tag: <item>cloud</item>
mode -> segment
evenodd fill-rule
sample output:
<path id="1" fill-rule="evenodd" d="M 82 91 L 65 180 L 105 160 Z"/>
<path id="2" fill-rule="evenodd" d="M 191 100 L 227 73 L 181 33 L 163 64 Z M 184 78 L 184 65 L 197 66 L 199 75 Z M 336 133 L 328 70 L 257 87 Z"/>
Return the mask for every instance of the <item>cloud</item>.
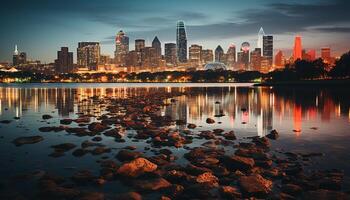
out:
<path id="1" fill-rule="evenodd" d="M 329 33 L 350 33 L 350 27 L 321 27 L 317 28 L 313 28 L 309 30 L 314 31 Z"/>

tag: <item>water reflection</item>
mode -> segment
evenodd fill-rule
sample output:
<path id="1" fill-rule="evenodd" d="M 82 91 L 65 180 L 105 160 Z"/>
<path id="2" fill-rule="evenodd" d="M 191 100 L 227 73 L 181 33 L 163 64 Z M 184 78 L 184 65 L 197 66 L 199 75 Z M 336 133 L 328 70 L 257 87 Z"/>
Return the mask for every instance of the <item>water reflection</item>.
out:
<path id="1" fill-rule="evenodd" d="M 344 89 L 327 89 L 305 88 L 292 89 L 280 88 L 228 87 L 192 88 L 181 87 L 175 88 L 169 87 L 149 88 L 132 88 L 128 87 L 108 88 L 23 88 L 0 87 L 0 119 L 6 119 L 13 117 L 20 117 L 32 113 L 39 113 L 50 112 L 56 110 L 59 116 L 64 117 L 68 117 L 75 113 L 96 114 L 101 113 L 101 107 L 94 100 L 94 96 L 101 97 L 106 96 L 120 98 L 125 98 L 139 95 L 143 93 L 170 92 L 175 90 L 182 91 L 192 91 L 189 95 L 178 97 L 176 102 L 173 102 L 162 110 L 162 114 L 169 116 L 175 120 L 182 120 L 189 123 L 193 123 L 205 125 L 204 121 L 207 117 L 211 117 L 221 122 L 223 128 L 244 128 L 255 130 L 257 135 L 262 136 L 274 128 L 276 124 L 292 127 L 296 135 L 299 137 L 303 130 L 303 122 L 312 121 L 319 123 L 333 123 L 340 126 L 344 126 L 344 122 L 338 122 L 337 118 L 346 118 L 350 123 L 349 92 Z"/>

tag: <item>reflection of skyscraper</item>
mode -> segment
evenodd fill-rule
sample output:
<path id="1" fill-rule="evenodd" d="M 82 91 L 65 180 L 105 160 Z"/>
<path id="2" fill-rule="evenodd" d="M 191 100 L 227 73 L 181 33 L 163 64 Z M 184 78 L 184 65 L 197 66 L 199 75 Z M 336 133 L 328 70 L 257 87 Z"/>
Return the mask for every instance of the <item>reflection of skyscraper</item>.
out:
<path id="1" fill-rule="evenodd" d="M 264 136 L 270 132 L 273 128 L 273 95 L 269 89 L 267 88 L 259 88 L 257 92 L 258 108 L 260 108 L 260 110 L 258 110 L 257 125 L 258 136 Z"/>
<path id="2" fill-rule="evenodd" d="M 178 61 L 182 63 L 187 62 L 187 38 L 186 33 L 185 26 L 183 21 L 179 21 L 177 24 L 176 42 L 177 44 L 177 55 Z"/>
<path id="3" fill-rule="evenodd" d="M 302 126 L 301 121 L 302 123 L 302 109 L 300 105 L 295 105 L 294 108 L 294 130 L 297 134 L 298 135 L 300 134 Z"/>
<path id="4" fill-rule="evenodd" d="M 295 39 L 293 54 L 293 56 L 294 60 L 301 59 L 302 59 L 302 45 L 301 36 L 296 36 Z"/>
<path id="5" fill-rule="evenodd" d="M 57 104 L 56 104 L 58 111 L 59 116 L 68 117 L 69 115 L 69 113 L 73 113 L 74 111 L 74 89 L 70 88 L 61 88 L 57 90 Z"/>
<path id="6" fill-rule="evenodd" d="M 125 66 L 126 64 L 126 57 L 129 51 L 129 37 L 127 37 L 125 33 L 121 30 L 120 30 L 117 35 L 115 41 L 115 47 L 116 45 L 115 52 L 115 61 L 117 65 L 121 66 Z"/>

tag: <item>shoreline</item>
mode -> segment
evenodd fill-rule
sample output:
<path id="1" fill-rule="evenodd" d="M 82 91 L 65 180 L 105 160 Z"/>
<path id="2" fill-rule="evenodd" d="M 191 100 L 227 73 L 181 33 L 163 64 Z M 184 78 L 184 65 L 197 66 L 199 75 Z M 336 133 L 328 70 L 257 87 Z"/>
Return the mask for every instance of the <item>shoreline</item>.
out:
<path id="1" fill-rule="evenodd" d="M 350 79 L 339 79 L 335 80 L 312 80 L 296 81 L 292 81 L 274 82 L 269 82 L 254 84 L 254 86 L 312 86 L 310 87 L 319 86 L 328 86 L 326 87 L 341 86 L 350 85 Z"/>

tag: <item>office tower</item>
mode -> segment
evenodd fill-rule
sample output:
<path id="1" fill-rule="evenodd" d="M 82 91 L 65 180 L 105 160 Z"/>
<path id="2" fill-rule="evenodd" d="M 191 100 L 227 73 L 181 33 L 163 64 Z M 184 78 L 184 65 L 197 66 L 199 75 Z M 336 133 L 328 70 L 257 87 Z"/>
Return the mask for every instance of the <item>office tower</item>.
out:
<path id="1" fill-rule="evenodd" d="M 331 51 L 330 47 L 325 47 L 321 48 L 321 57 L 325 63 L 330 63 L 331 59 Z"/>
<path id="2" fill-rule="evenodd" d="M 202 46 L 194 44 L 195 45 L 191 45 L 189 49 L 189 59 L 192 65 L 195 66 L 200 66 L 201 64 L 202 59 L 201 58 L 202 50 Z"/>
<path id="3" fill-rule="evenodd" d="M 135 51 L 130 51 L 127 56 L 126 65 L 127 66 L 138 67 L 142 65 L 141 51 L 139 51 L 133 50 Z"/>
<path id="4" fill-rule="evenodd" d="M 267 59 L 270 66 L 271 68 L 273 64 L 273 36 L 269 35 L 267 36 L 263 36 L 263 57 L 265 57 Z"/>
<path id="5" fill-rule="evenodd" d="M 99 65 L 100 64 L 102 65 L 111 64 L 111 59 L 109 55 L 100 55 Z"/>
<path id="6" fill-rule="evenodd" d="M 161 43 L 156 35 L 154 39 L 152 42 L 152 46 L 156 51 L 156 56 L 160 59 L 162 54 L 161 53 Z"/>
<path id="7" fill-rule="evenodd" d="M 295 39 L 293 54 L 293 56 L 294 60 L 301 59 L 302 59 L 302 43 L 301 36 L 296 36 Z"/>
<path id="8" fill-rule="evenodd" d="M 115 63 L 119 66 L 125 66 L 126 64 L 126 57 L 129 51 L 129 37 L 127 37 L 125 33 L 121 30 L 117 33 L 117 34 L 115 42 L 116 49 L 115 50 Z"/>
<path id="9" fill-rule="evenodd" d="M 224 62 L 225 58 L 224 58 L 225 56 L 224 51 L 220 45 L 219 44 L 215 50 L 215 62 Z"/>
<path id="10" fill-rule="evenodd" d="M 88 67 L 90 71 L 91 70 L 96 70 L 99 63 L 100 57 L 100 46 L 98 42 L 80 42 L 78 43 L 77 54 L 77 62 L 78 66 L 83 67 Z"/>
<path id="11" fill-rule="evenodd" d="M 259 49 L 263 50 L 263 38 L 265 35 L 265 33 L 262 27 L 261 27 L 259 31 L 258 36 L 257 48 L 261 48 Z M 261 56 L 263 56 L 263 51 L 261 51 Z"/>
<path id="12" fill-rule="evenodd" d="M 177 21 L 177 31 L 176 35 L 177 53 L 177 58 L 180 63 L 188 62 L 187 61 L 187 38 L 186 33 L 185 26 L 183 21 L 179 21 L 178 23 Z"/>
<path id="13" fill-rule="evenodd" d="M 74 71 L 73 64 L 73 52 L 69 52 L 68 49 L 68 47 L 61 47 L 61 51 L 58 51 L 57 54 L 57 59 L 55 60 L 55 64 L 56 72 L 61 73 L 71 73 Z"/>
<path id="14" fill-rule="evenodd" d="M 275 65 L 277 68 L 284 67 L 285 63 L 285 59 L 282 51 L 280 49 L 275 56 Z"/>
<path id="15" fill-rule="evenodd" d="M 202 61 L 201 61 L 204 65 L 209 63 L 213 62 L 214 57 L 213 52 L 213 50 L 209 49 L 204 49 L 203 51 L 202 49 L 201 56 Z"/>
<path id="16" fill-rule="evenodd" d="M 135 51 L 140 52 L 145 46 L 145 40 L 143 39 L 138 39 L 136 40 L 135 41 Z"/>
<path id="17" fill-rule="evenodd" d="M 146 68 L 158 67 L 159 61 L 159 60 L 156 53 L 156 49 L 152 47 L 146 47 L 142 49 L 141 54 L 142 66 Z"/>
<path id="18" fill-rule="evenodd" d="M 224 63 L 228 66 L 226 67 L 233 68 L 236 61 L 236 49 L 235 45 L 231 44 L 228 49 L 226 55 L 226 63 Z"/>
<path id="19" fill-rule="evenodd" d="M 271 67 L 270 59 L 266 57 L 261 57 L 261 61 L 260 72 L 262 73 L 266 73 L 270 72 L 272 68 Z"/>
<path id="20" fill-rule="evenodd" d="M 177 52 L 176 45 L 175 43 L 166 43 L 165 46 L 165 56 L 166 64 L 175 65 L 176 65 L 177 58 L 176 56 Z"/>
<path id="21" fill-rule="evenodd" d="M 25 52 L 19 52 L 16 44 L 15 47 L 15 48 L 13 56 L 13 66 L 17 66 L 22 64 L 26 64 L 27 62 L 27 56 Z"/>
<path id="22" fill-rule="evenodd" d="M 261 49 L 259 48 L 254 48 L 256 49 L 251 52 L 251 64 L 252 70 L 256 71 L 260 71 L 261 65 L 261 57 L 262 59 L 261 53 Z"/>
<path id="23" fill-rule="evenodd" d="M 240 63 L 243 65 L 244 69 L 245 70 L 249 70 L 249 64 L 250 58 L 249 60 L 250 48 L 250 44 L 247 42 L 243 42 L 241 46 L 241 55 L 240 60 L 241 58 Z"/>
<path id="24" fill-rule="evenodd" d="M 306 54 L 307 56 L 307 60 L 312 61 L 314 61 L 316 58 L 316 50 L 315 49 L 312 49 L 308 50 Z"/>

